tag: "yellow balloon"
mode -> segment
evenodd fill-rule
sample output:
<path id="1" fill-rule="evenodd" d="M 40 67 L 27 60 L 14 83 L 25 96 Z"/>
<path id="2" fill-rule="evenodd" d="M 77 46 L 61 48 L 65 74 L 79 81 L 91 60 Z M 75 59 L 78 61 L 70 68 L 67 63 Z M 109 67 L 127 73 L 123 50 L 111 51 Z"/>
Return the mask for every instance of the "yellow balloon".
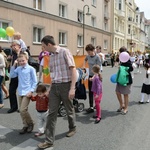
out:
<path id="1" fill-rule="evenodd" d="M 15 31 L 13 27 L 7 27 L 6 30 L 6 34 L 11 37 L 11 35 L 12 37 Z"/>

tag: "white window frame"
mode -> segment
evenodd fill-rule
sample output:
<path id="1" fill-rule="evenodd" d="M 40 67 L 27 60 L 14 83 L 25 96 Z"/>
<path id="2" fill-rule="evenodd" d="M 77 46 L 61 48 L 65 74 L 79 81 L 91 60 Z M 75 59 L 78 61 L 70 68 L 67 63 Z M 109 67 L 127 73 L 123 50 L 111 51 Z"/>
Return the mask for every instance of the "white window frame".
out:
<path id="1" fill-rule="evenodd" d="M 104 50 L 107 50 L 108 48 L 108 40 L 104 40 Z"/>
<path id="2" fill-rule="evenodd" d="M 44 29 L 42 27 L 37 27 L 37 26 L 35 26 L 33 27 L 33 43 L 40 43 L 41 44 L 41 40 L 44 34 Z M 39 34 L 41 34 L 39 35 Z M 39 32 L 40 32 L 40 33 Z M 40 37 L 39 36 L 40 36 Z"/>
<path id="3" fill-rule="evenodd" d="M 0 20 L 0 28 L 2 28 L 6 30 L 7 27 L 12 25 L 12 23 L 4 20 Z M 10 37 L 8 37 L 7 34 L 5 38 L 0 37 L 0 41 L 9 41 Z M 8 26 L 6 27 L 3 26 L 3 22 L 4 23 L 8 24 Z"/>
<path id="4" fill-rule="evenodd" d="M 94 27 L 96 27 L 96 17 L 92 16 L 91 19 L 91 25 Z"/>
<path id="5" fill-rule="evenodd" d="M 61 31 L 59 33 L 59 45 L 64 46 L 68 45 L 67 44 L 67 32 Z"/>
<path id="6" fill-rule="evenodd" d="M 94 46 L 96 46 L 96 37 L 91 37 L 91 44 Z"/>
<path id="7" fill-rule="evenodd" d="M 119 0 L 118 6 L 118 10 L 122 10 L 122 0 Z"/>
<path id="8" fill-rule="evenodd" d="M 63 18 L 67 18 L 67 5 L 63 4 L 59 4 L 59 16 Z"/>
<path id="9" fill-rule="evenodd" d="M 77 37 L 77 46 L 79 47 L 83 47 L 83 35 L 78 34 Z"/>
<path id="10" fill-rule="evenodd" d="M 43 9 L 43 0 L 33 0 L 33 5 L 34 9 L 41 10 Z M 39 8 L 39 1 L 41 4 L 41 8 Z M 34 7 L 34 5 L 35 5 L 35 6 Z"/>
<path id="11" fill-rule="evenodd" d="M 108 29 L 108 22 L 104 22 L 104 30 L 107 31 Z"/>
<path id="12" fill-rule="evenodd" d="M 79 10 L 78 11 L 77 17 L 79 18 L 77 18 L 78 22 L 83 23 L 83 12 Z"/>
<path id="13" fill-rule="evenodd" d="M 97 3 L 97 0 L 92 0 L 92 6 L 96 7 Z"/>

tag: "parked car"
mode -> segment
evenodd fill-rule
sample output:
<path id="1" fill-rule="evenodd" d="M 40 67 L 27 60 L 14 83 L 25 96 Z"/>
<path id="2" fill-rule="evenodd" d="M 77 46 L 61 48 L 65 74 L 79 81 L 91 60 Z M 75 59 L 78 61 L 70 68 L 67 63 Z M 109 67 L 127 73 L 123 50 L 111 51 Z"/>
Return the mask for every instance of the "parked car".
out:
<path id="1" fill-rule="evenodd" d="M 35 68 L 36 72 L 39 72 L 39 64 L 37 60 L 36 60 L 31 56 L 30 56 L 28 61 L 29 65 L 30 65 Z M 7 47 L 3 47 L 3 50 L 8 57 L 11 56 L 12 54 L 12 49 Z M 8 62 L 12 61 L 8 58 Z"/>
<path id="2" fill-rule="evenodd" d="M 104 54 L 104 57 L 103 66 L 106 66 L 111 65 L 111 61 L 110 54 Z"/>

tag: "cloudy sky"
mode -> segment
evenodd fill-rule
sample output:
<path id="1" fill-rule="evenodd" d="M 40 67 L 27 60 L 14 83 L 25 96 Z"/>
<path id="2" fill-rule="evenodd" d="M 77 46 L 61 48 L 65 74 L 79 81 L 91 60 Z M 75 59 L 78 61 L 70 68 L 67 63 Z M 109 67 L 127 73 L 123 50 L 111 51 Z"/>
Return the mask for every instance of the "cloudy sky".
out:
<path id="1" fill-rule="evenodd" d="M 140 9 L 140 11 L 144 11 L 144 12 L 146 19 L 150 19 L 150 8 L 149 3 L 150 5 L 150 0 L 135 0 L 135 2 Z"/>

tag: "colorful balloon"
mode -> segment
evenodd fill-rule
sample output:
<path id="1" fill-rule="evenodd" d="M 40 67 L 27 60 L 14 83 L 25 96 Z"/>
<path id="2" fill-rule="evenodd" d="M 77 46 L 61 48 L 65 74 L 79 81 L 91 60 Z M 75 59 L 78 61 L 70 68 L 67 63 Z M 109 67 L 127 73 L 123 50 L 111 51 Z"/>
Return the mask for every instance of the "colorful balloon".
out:
<path id="1" fill-rule="evenodd" d="M 9 26 L 9 27 L 6 28 L 6 34 L 11 37 L 11 35 L 12 37 L 15 31 L 14 28 L 13 28 Z"/>
<path id="2" fill-rule="evenodd" d="M 2 28 L 0 28 L 0 37 L 5 38 L 6 36 L 6 30 Z"/>
<path id="3" fill-rule="evenodd" d="M 113 74 L 110 78 L 110 80 L 112 83 L 116 83 L 116 80 L 117 74 Z"/>
<path id="4" fill-rule="evenodd" d="M 130 57 L 128 53 L 126 52 L 121 52 L 119 56 L 119 60 L 124 63 L 128 61 Z"/>

